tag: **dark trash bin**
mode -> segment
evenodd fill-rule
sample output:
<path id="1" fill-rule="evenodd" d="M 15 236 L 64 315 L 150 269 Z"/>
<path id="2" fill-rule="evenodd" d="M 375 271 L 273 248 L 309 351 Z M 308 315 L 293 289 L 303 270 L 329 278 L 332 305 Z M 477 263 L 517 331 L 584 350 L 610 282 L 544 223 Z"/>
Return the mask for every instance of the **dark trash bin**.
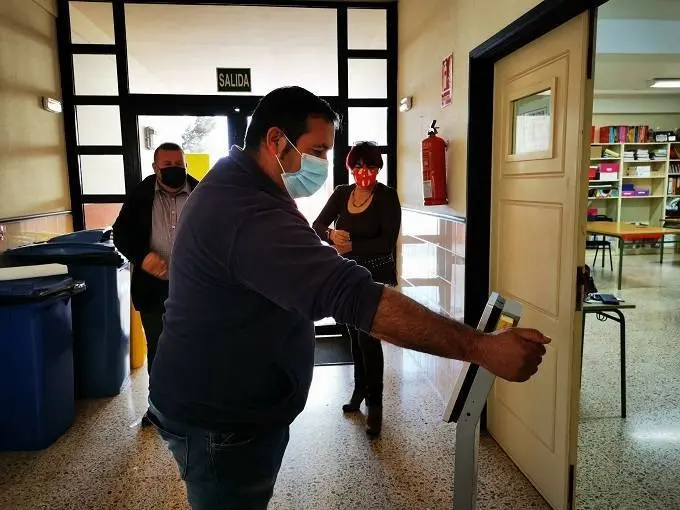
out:
<path id="1" fill-rule="evenodd" d="M 73 323 L 76 396 L 80 398 L 99 398 L 117 395 L 128 384 L 130 369 L 130 278 L 129 264 L 116 249 L 111 238 L 111 229 L 96 229 L 60 236 L 43 243 L 33 244 L 5 252 L 5 259 L 12 265 L 25 265 L 55 263 L 67 265 L 69 274 L 73 279 L 85 282 L 87 291 L 73 298 Z"/>
<path id="2" fill-rule="evenodd" d="M 84 284 L 64 275 L 0 281 L 0 420 L 0 451 L 42 450 L 58 439 L 73 423 L 75 416 L 73 341 L 71 305 L 72 297 L 86 289 Z"/>

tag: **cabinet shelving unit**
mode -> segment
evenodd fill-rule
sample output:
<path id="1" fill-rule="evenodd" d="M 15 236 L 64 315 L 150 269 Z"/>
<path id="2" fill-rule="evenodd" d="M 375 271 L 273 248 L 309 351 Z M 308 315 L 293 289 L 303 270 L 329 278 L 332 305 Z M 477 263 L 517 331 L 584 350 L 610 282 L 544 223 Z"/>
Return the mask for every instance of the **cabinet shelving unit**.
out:
<path id="1" fill-rule="evenodd" d="M 616 221 L 654 225 L 660 225 L 664 220 L 667 201 L 675 197 L 670 192 L 669 179 L 680 178 L 680 159 L 671 158 L 672 148 L 680 154 L 680 142 L 648 142 L 644 143 L 591 143 L 590 166 L 598 166 L 602 163 L 619 163 L 618 179 L 613 181 L 591 180 L 589 184 L 590 193 L 606 193 L 611 196 L 590 197 L 590 208 L 597 208 L 600 214 L 605 214 Z M 638 160 L 625 157 L 627 151 L 646 149 L 653 153 L 666 151 L 663 158 Z M 644 188 L 649 190 L 649 196 L 622 196 L 623 183 L 634 184 L 636 188 Z M 637 169 L 640 165 L 650 167 L 649 174 L 639 175 Z M 620 157 L 607 157 L 603 152 L 608 149 L 614 151 Z"/>

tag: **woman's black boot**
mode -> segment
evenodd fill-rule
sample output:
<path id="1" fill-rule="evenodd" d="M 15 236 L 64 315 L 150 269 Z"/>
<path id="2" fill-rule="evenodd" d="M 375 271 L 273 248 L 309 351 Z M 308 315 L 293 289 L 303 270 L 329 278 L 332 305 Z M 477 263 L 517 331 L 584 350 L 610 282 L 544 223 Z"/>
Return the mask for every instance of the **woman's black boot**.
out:
<path id="1" fill-rule="evenodd" d="M 344 413 L 359 412 L 361 404 L 365 397 L 364 392 L 359 390 L 355 389 L 348 403 L 343 405 L 342 409 Z"/>
<path id="2" fill-rule="evenodd" d="M 366 424 L 366 431 L 368 435 L 372 437 L 376 437 L 380 435 L 381 431 L 382 423 L 382 405 L 377 405 L 367 404 L 368 414 Z"/>

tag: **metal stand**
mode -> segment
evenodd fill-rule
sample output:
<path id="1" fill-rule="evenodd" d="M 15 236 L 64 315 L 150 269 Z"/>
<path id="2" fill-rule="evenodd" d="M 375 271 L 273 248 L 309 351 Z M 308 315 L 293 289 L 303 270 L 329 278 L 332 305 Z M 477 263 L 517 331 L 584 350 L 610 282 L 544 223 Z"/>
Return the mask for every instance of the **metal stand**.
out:
<path id="1" fill-rule="evenodd" d="M 477 508 L 477 482 L 480 427 L 479 422 L 489 393 L 495 380 L 494 375 L 480 367 L 478 368 L 460 417 L 457 422 L 456 435 L 455 465 L 454 478 L 454 510 L 473 510 Z"/>
<path id="2" fill-rule="evenodd" d="M 467 363 L 463 368 L 455 386 L 443 417 L 444 421 L 457 423 L 456 438 L 454 484 L 454 496 L 453 501 L 455 510 L 475 510 L 477 506 L 477 486 L 480 421 L 488 396 L 493 386 L 496 377 L 484 368 L 474 364 Z M 520 303 L 506 300 L 494 292 L 490 297 L 476 330 L 486 333 L 518 325 L 522 310 Z"/>

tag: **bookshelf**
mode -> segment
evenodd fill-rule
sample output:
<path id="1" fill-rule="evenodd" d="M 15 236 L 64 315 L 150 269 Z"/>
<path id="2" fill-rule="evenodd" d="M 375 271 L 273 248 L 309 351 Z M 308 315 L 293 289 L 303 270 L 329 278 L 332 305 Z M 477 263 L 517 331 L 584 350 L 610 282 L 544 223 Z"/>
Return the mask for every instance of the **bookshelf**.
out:
<path id="1" fill-rule="evenodd" d="M 680 142 L 654 142 L 632 143 L 591 143 L 589 185 L 589 209 L 597 209 L 599 214 L 605 214 L 617 221 L 631 223 L 637 222 L 652 225 L 659 225 L 664 221 L 667 202 L 680 195 Z"/>

